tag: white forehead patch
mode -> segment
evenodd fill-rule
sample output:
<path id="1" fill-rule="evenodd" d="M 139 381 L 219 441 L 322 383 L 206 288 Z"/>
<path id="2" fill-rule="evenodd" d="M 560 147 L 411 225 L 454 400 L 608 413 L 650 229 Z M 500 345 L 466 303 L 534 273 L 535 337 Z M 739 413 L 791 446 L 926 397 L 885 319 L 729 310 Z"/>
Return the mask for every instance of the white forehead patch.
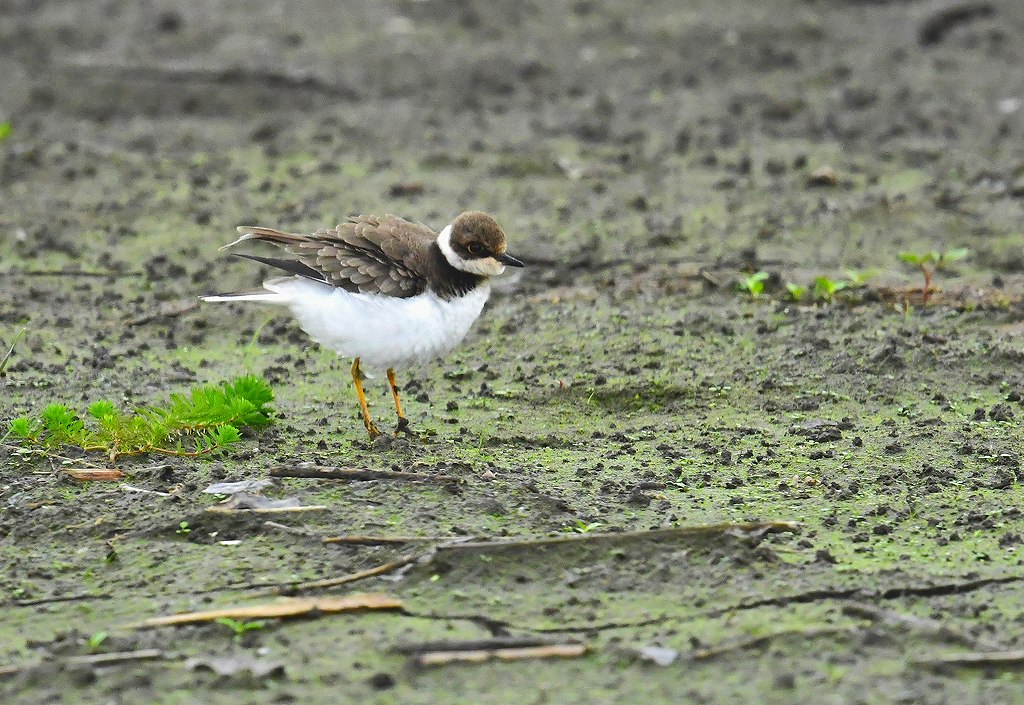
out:
<path id="1" fill-rule="evenodd" d="M 492 257 L 466 260 L 459 256 L 452 247 L 451 242 L 452 225 L 448 224 L 438 235 L 437 243 L 449 264 L 456 269 L 470 273 L 485 276 L 497 276 L 504 272 L 505 266 Z"/>

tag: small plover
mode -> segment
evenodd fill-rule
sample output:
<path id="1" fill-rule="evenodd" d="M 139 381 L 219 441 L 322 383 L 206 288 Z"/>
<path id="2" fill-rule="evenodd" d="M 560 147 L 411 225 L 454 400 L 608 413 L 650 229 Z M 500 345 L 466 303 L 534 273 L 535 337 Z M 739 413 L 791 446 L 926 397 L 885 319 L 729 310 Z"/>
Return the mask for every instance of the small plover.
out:
<path id="1" fill-rule="evenodd" d="M 481 311 L 490 293 L 489 277 L 502 274 L 506 266 L 521 267 L 525 264 L 506 252 L 506 236 L 493 217 L 481 212 L 464 212 L 437 233 L 426 226 L 394 216 L 355 216 L 339 226 L 309 234 L 292 234 L 265 227 L 238 227 L 241 237 L 221 250 L 252 239 L 276 244 L 291 257 L 275 258 L 246 254 L 236 254 L 290 273 L 264 282 L 261 290 L 202 297 L 207 301 L 255 301 L 287 306 L 303 330 L 319 344 L 353 360 L 351 372 L 364 424 L 372 440 L 381 434 L 371 417 L 363 389 L 361 363 L 386 370 L 398 418 L 396 433 L 409 427 L 399 399 L 394 367 L 431 360 L 450 351 L 462 340 Z"/>

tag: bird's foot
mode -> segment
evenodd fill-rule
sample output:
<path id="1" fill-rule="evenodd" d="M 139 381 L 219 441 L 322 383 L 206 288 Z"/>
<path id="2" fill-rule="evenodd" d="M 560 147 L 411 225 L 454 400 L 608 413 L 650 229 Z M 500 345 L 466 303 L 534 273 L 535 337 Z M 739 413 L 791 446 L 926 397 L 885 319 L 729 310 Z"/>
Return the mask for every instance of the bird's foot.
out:
<path id="1" fill-rule="evenodd" d="M 369 421 L 364 424 L 369 435 L 371 441 L 383 435 L 376 425 L 373 421 Z"/>

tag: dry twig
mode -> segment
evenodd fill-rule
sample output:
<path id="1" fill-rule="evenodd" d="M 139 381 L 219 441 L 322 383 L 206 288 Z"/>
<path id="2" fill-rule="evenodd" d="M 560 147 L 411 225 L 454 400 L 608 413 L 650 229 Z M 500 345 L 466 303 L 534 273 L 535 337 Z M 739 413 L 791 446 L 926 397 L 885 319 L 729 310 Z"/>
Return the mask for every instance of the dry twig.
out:
<path id="1" fill-rule="evenodd" d="M 345 575 L 341 577 L 281 585 L 273 588 L 267 594 L 292 594 L 305 591 L 334 587 L 389 573 L 421 560 L 427 560 L 433 555 L 433 551 L 423 556 L 411 554 L 403 556 L 393 561 L 368 569 Z M 251 586 L 255 587 L 266 587 L 264 586 Z"/>
<path id="2" fill-rule="evenodd" d="M 689 656 L 694 660 L 708 660 L 729 653 L 741 650 L 760 648 L 766 646 L 776 639 L 793 637 L 795 636 L 807 639 L 840 634 L 851 634 L 857 631 L 855 626 L 820 626 L 819 627 L 788 629 L 774 632 L 733 642 L 718 645 L 701 649 L 695 649 Z"/>
<path id="3" fill-rule="evenodd" d="M 23 327 L 15 336 L 8 351 L 0 361 L 0 377 L 4 377 L 6 368 L 12 356 L 17 345 L 27 332 L 27 327 Z"/>
<path id="4" fill-rule="evenodd" d="M 842 606 L 842 612 L 849 616 L 859 617 L 891 626 L 898 625 L 926 633 L 932 634 L 951 641 L 959 642 L 971 647 L 979 647 L 979 640 L 970 634 L 952 625 L 935 620 L 897 612 L 885 609 L 866 603 L 855 602 Z"/>
<path id="5" fill-rule="evenodd" d="M 263 522 L 263 527 L 271 528 L 295 535 L 301 536 L 307 538 L 319 539 L 319 536 L 314 532 L 297 527 L 293 527 L 269 520 Z"/>
<path id="6" fill-rule="evenodd" d="M 334 543 L 358 545 L 398 545 L 414 543 L 438 543 L 451 542 L 458 537 L 450 537 L 386 536 L 340 535 L 324 537 L 320 540 L 324 543 Z"/>
<path id="7" fill-rule="evenodd" d="M 293 467 L 279 466 L 270 469 L 269 473 L 271 477 L 286 477 L 341 480 L 345 481 L 362 480 L 419 481 L 454 483 L 460 482 L 460 478 L 449 475 L 434 475 L 430 474 L 398 471 L 373 470 L 316 466 L 299 466 Z"/>
<path id="8" fill-rule="evenodd" d="M 587 645 L 579 642 L 554 642 L 533 638 L 501 638 L 488 640 L 430 642 L 398 646 L 395 651 L 409 655 L 413 664 L 421 667 L 445 665 L 453 663 L 480 663 L 491 660 L 499 660 L 506 661 L 539 658 L 565 657 L 576 657 L 584 655 L 588 650 Z"/>
<path id="9" fill-rule="evenodd" d="M 241 619 L 306 617 L 365 610 L 388 610 L 401 609 L 403 605 L 401 600 L 386 595 L 370 593 L 340 597 L 304 598 L 283 598 L 272 603 L 238 606 L 206 611 L 184 613 L 152 618 L 125 626 L 132 628 L 143 628 L 212 622 L 222 618 Z"/>
<path id="10" fill-rule="evenodd" d="M 930 667 L 998 668 L 1013 669 L 1024 668 L 1024 650 L 1012 650 L 1010 651 L 972 652 L 944 655 L 922 658 L 912 660 L 915 665 Z"/>
<path id="11" fill-rule="evenodd" d="M 134 651 L 120 652 L 115 652 L 77 656 L 71 656 L 62 659 L 58 662 L 70 665 L 98 666 L 109 665 L 133 661 L 158 659 L 165 657 L 165 653 L 158 649 L 143 649 Z M 27 664 L 18 664 L 0 667 L 0 678 L 9 677 L 16 675 L 22 672 L 39 666 L 44 662 L 34 662 Z"/>
<path id="12" fill-rule="evenodd" d="M 711 537 L 733 531 L 755 534 L 798 531 L 800 523 L 783 521 L 740 523 L 727 523 L 697 526 L 685 526 L 645 531 L 593 533 L 519 540 L 477 541 L 455 543 L 439 546 L 437 550 L 450 551 L 464 551 L 511 548 L 529 548 L 541 546 L 572 544 L 591 542 L 625 542 L 690 537 Z"/>

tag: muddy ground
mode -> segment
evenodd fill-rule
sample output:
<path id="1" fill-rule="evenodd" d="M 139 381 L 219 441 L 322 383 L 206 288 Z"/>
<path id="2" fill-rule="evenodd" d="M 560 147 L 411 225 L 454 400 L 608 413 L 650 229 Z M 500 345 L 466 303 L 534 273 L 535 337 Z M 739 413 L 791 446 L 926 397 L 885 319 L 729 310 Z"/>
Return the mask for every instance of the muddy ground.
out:
<path id="1" fill-rule="evenodd" d="M 929 664 L 941 656 L 1021 648 L 1024 616 L 1020 466 L 1024 335 L 1024 9 L 1018 1 L 808 0 L 620 3 L 436 0 L 288 5 L 267 2 L 91 3 L 0 0 L 0 115 L 14 130 L 0 145 L 0 355 L 26 327 L 0 382 L 0 421 L 38 411 L 48 402 L 146 404 L 196 385 L 256 372 L 274 383 L 279 421 L 219 460 L 148 458 L 119 461 L 123 482 L 76 482 L 64 470 L 105 464 L 69 449 L 48 457 L 19 453 L 9 437 L 0 449 L 0 684 L 9 702 L 216 703 L 287 702 L 792 702 L 1024 702 L 1019 662 L 968 667 Z M 366 441 L 343 360 L 311 346 L 287 317 L 255 306 L 194 305 L 197 294 L 255 285 L 267 272 L 216 252 L 243 222 L 312 230 L 360 212 L 392 211 L 439 227 L 469 207 L 495 213 L 528 268 L 503 281 L 466 344 L 443 363 L 399 372 L 415 436 Z M 270 623 L 236 640 L 223 624 L 130 631 L 122 625 L 157 615 L 257 601 L 260 590 L 357 573 L 462 536 L 515 540 L 578 536 L 583 541 L 444 550 L 405 569 L 305 595 L 380 592 L 403 600 L 404 609 Z M 220 498 L 202 492 L 211 482 L 265 478 L 271 467 L 302 463 L 431 474 L 422 482 L 280 479 L 263 494 L 327 508 L 273 516 L 206 513 Z M 577 658 L 416 668 L 395 646 L 439 639 L 479 640 L 498 636 L 584 641 L 590 652 Z M 899 251 L 959 248 L 972 254 L 936 278 L 940 290 L 923 303 Z M 789 302 L 782 284 L 877 269 L 868 285 L 827 302 Z M 632 534 L 665 528 L 768 520 L 800 523 L 797 531 Z M 435 542 L 377 545 L 323 544 L 332 535 L 435 537 Z M 219 676 L 208 668 L 214 657 L 247 657 L 271 668 Z M 755 300 L 733 287 L 742 271 L 772 272 L 765 294 Z M 106 665 L 73 657 L 156 648 L 158 658 Z M 394 427 L 382 377 L 370 381 L 371 403 L 383 425 Z M 668 666 L 646 661 L 641 650 L 656 645 L 679 653 Z"/>

